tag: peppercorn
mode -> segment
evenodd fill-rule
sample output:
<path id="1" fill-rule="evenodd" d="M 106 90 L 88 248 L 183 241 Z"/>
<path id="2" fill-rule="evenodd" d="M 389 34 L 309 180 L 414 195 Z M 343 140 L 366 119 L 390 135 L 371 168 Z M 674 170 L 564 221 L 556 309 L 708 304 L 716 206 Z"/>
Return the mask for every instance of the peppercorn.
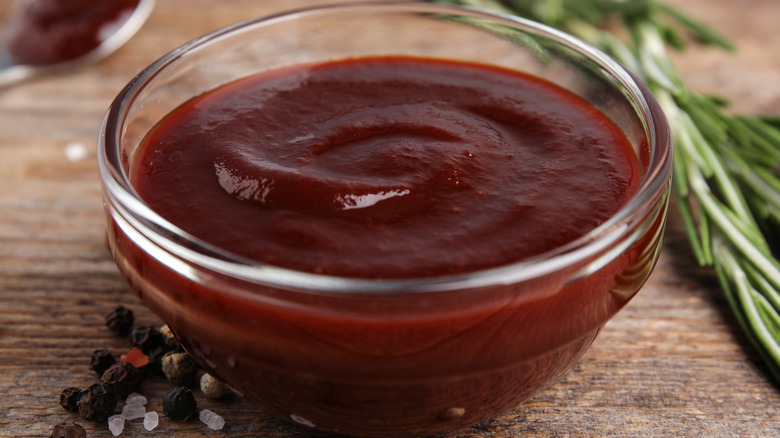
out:
<path id="1" fill-rule="evenodd" d="M 209 398 L 216 399 L 220 398 L 224 395 L 225 391 L 225 387 L 222 382 L 211 375 L 206 373 L 201 376 L 200 383 L 200 387 L 201 391 L 205 396 Z"/>
<path id="2" fill-rule="evenodd" d="M 175 386 L 185 386 L 191 384 L 197 375 L 198 366 L 194 359 L 187 353 L 170 352 L 162 358 L 162 369 L 166 377 L 171 384 Z"/>
<path id="3" fill-rule="evenodd" d="M 174 421 L 185 422 L 191 418 L 196 413 L 197 405 L 194 396 L 188 388 L 184 387 L 177 387 L 166 393 L 163 399 L 163 413 Z"/>
<path id="4" fill-rule="evenodd" d="M 156 327 L 150 326 L 138 326 L 132 332 L 130 338 L 132 345 L 141 349 L 146 355 L 153 349 L 159 346 L 163 345 L 163 338 L 161 332 Z"/>
<path id="5" fill-rule="evenodd" d="M 143 372 L 126 361 L 121 361 L 116 363 L 104 372 L 101 378 L 102 383 L 115 395 L 119 397 L 123 397 L 139 389 L 143 376 Z"/>
<path id="6" fill-rule="evenodd" d="M 74 412 L 78 410 L 77 402 L 78 402 L 81 392 L 81 388 L 72 387 L 64 389 L 60 395 L 60 405 L 66 410 L 70 412 Z"/>
<path id="7" fill-rule="evenodd" d="M 114 332 L 120 335 L 125 335 L 129 333 L 132 328 L 134 321 L 134 316 L 132 310 L 124 306 L 120 305 L 112 310 L 105 318 L 106 325 Z"/>
<path id="8" fill-rule="evenodd" d="M 163 343 L 165 344 L 169 351 L 176 350 L 180 349 L 181 346 L 178 340 L 168 325 L 162 325 L 159 330 L 163 339 Z"/>
<path id="9" fill-rule="evenodd" d="M 159 375 L 164 375 L 162 368 L 162 360 L 165 355 L 171 351 L 165 346 L 159 346 L 154 348 L 148 352 L 149 368 L 154 372 Z"/>
<path id="10" fill-rule="evenodd" d="M 116 363 L 116 360 L 112 354 L 108 351 L 104 349 L 96 350 L 93 353 L 90 364 L 90 368 L 96 372 L 101 377 L 105 371 L 114 364 Z"/>
<path id="11" fill-rule="evenodd" d="M 106 386 L 99 383 L 91 385 L 87 390 L 82 391 L 77 404 L 80 416 L 85 419 L 100 422 L 106 421 L 115 411 L 117 404 L 116 398 Z"/>
<path id="12" fill-rule="evenodd" d="M 86 438 L 86 432 L 84 428 L 80 425 L 76 423 L 68 422 L 62 422 L 54 426 L 52 433 L 49 438 Z"/>

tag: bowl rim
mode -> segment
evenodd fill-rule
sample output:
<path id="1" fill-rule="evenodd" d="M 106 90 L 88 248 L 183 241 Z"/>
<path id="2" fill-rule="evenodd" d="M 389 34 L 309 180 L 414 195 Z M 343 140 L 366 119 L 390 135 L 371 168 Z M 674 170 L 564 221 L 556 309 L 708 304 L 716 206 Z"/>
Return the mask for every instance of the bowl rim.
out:
<path id="1" fill-rule="evenodd" d="M 139 231 L 137 237 L 145 238 L 161 248 L 152 256 L 187 270 L 192 269 L 181 264 L 179 258 L 215 272 L 249 282 L 290 290 L 313 293 L 358 293 L 362 294 L 454 291 L 517 283 L 539 278 L 595 256 L 613 247 L 633 232 L 632 222 L 636 222 L 647 208 L 647 203 L 662 196 L 670 185 L 673 153 L 670 129 L 664 113 L 647 86 L 605 53 L 571 35 L 537 22 L 513 15 L 463 6 L 427 3 L 404 0 L 383 0 L 371 2 L 344 2 L 298 8 L 248 19 L 216 30 L 175 48 L 141 71 L 123 88 L 110 105 L 101 124 L 98 140 L 98 170 L 103 189 L 104 205 L 110 203 L 130 226 Z M 155 76 L 189 52 L 229 34 L 252 27 L 309 14 L 337 13 L 348 9 L 365 9 L 369 10 L 396 9 L 409 13 L 447 13 L 467 17 L 488 19 L 543 36 L 584 55 L 616 79 L 627 92 L 645 126 L 650 154 L 647 171 L 632 197 L 605 222 L 574 241 L 533 257 L 502 266 L 445 276 L 390 279 L 376 279 L 345 277 L 311 273 L 264 264 L 223 250 L 187 233 L 155 212 L 143 202 L 133 189 L 123 169 L 120 148 L 124 117 L 137 96 Z"/>

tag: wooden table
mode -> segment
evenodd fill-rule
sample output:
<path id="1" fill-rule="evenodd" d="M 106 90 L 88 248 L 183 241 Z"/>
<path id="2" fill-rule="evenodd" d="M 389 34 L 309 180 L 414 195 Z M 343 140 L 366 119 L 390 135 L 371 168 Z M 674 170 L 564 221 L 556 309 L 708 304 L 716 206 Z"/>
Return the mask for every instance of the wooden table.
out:
<path id="1" fill-rule="evenodd" d="M 96 380 L 87 363 L 93 350 L 104 347 L 119 355 L 128 349 L 127 341 L 113 336 L 104 326 L 103 317 L 117 303 L 132 307 L 142 325 L 161 323 L 132 294 L 117 271 L 104 245 L 102 206 L 94 152 L 99 123 L 112 98 L 135 73 L 166 52 L 192 38 L 232 22 L 289 7 L 318 3 L 300 0 L 160 0 L 149 21 L 129 44 L 100 64 L 68 74 L 40 79 L 0 92 L 0 437 L 48 437 L 53 425 L 65 419 L 80 420 L 58 406 L 58 393 L 67 386 L 86 387 Z M 500 417 L 451 435 L 455 437 L 639 436 L 644 437 L 698 436 L 707 437 L 780 436 L 780 397 L 729 310 L 711 271 L 697 267 L 674 210 L 659 265 L 642 292 L 607 326 L 585 357 L 562 379 L 529 402 Z M 690 87 L 730 97 L 737 112 L 780 112 L 780 34 L 776 29 L 780 6 L 776 0 L 674 0 L 680 6 L 718 28 L 743 49 L 734 55 L 714 49 L 694 48 L 676 60 Z M 197 421 L 176 425 L 163 417 L 156 432 L 146 432 L 138 421 L 128 424 L 123 437 L 162 436 L 292 437 L 309 436 L 308 432 L 269 417 L 243 400 L 211 401 L 200 399 L 201 405 L 222 414 L 228 423 L 222 432 L 209 431 Z M 150 397 L 150 409 L 161 411 L 161 395 L 168 384 L 150 378 L 141 389 Z M 111 437 L 106 425 L 81 421 L 91 437 Z M 0 12 L 8 9 L 9 0 L 2 0 Z"/>

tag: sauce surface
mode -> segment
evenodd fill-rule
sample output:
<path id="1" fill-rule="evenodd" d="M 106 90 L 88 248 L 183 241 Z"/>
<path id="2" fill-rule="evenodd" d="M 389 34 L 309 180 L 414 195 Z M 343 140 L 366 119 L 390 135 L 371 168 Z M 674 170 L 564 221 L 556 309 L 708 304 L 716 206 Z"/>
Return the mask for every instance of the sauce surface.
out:
<path id="1" fill-rule="evenodd" d="M 613 215 L 635 191 L 640 179 L 636 157 L 626 137 L 614 123 L 587 102 L 543 80 L 493 67 L 429 59 L 391 57 L 359 59 L 298 67 L 247 78 L 196 97 L 167 116 L 146 137 L 133 164 L 130 178 L 140 197 L 165 218 L 195 236 L 221 248 L 267 264 L 315 273 L 362 278 L 417 278 L 463 273 L 512 263 L 554 249 L 584 235 Z"/>

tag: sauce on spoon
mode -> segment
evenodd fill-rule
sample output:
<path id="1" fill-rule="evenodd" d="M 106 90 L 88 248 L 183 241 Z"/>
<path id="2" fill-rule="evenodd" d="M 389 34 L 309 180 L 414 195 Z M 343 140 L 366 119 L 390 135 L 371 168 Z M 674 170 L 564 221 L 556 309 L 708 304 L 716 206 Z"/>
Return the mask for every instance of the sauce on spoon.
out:
<path id="1" fill-rule="evenodd" d="M 113 52 L 138 31 L 151 12 L 155 0 L 102 0 L 98 2 L 87 0 L 27 0 L 12 11 L 4 26 L 0 48 L 0 88 L 12 85 L 29 78 L 99 60 Z"/>
<path id="2" fill-rule="evenodd" d="M 94 50 L 110 37 L 127 22 L 139 4 L 141 0 L 102 0 L 98 2 L 91 0 L 36 0 L 25 3 L 19 12 L 9 21 L 6 31 L 7 45 L 13 64 L 34 65 L 51 65 L 75 60 Z"/>

